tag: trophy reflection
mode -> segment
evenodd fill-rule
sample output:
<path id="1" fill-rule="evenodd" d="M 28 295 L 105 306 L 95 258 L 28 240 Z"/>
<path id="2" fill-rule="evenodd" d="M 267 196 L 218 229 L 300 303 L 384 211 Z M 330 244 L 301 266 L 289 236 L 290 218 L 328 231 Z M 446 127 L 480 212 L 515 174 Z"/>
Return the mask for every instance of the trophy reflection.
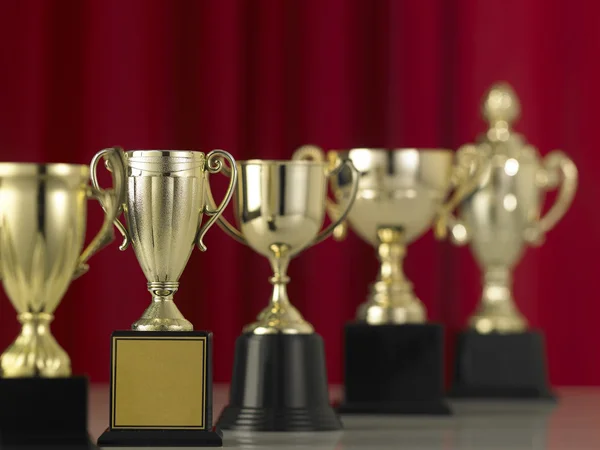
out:
<path id="1" fill-rule="evenodd" d="M 404 274 L 402 264 L 409 244 L 420 237 L 433 225 L 437 234 L 444 230 L 450 213 L 475 187 L 480 173 L 477 156 L 471 152 L 460 152 L 455 156 L 452 151 L 441 149 L 380 149 L 358 148 L 349 150 L 328 152 L 329 160 L 351 160 L 360 174 L 358 193 L 354 205 L 348 215 L 349 226 L 365 241 L 375 247 L 381 264 L 377 278 L 370 288 L 367 301 L 358 307 L 356 322 L 345 326 L 345 398 L 339 410 L 344 413 L 448 414 L 450 411 L 444 399 L 443 330 L 440 325 L 427 322 L 427 315 L 424 306 L 414 293 L 412 284 Z M 337 199 L 341 201 L 350 195 L 349 185 L 350 173 L 343 169 L 333 180 L 332 186 Z M 296 158 L 323 159 L 323 154 L 315 148 L 305 147 L 296 154 Z M 347 232 L 347 222 L 342 222 L 335 231 L 335 239 L 342 240 Z M 334 218 L 339 217 L 339 208 L 332 203 L 328 209 Z"/>
<path id="2" fill-rule="evenodd" d="M 490 127 L 476 144 L 465 145 L 462 150 L 478 152 L 487 162 L 486 174 L 476 192 L 461 203 L 459 219 L 453 219 L 450 225 L 453 241 L 458 244 L 470 243 L 470 247 L 483 273 L 483 291 L 478 308 L 469 320 L 469 331 L 461 334 L 458 343 L 458 359 L 453 392 L 454 396 L 513 397 L 552 397 L 546 375 L 543 338 L 540 332 L 528 329 L 528 323 L 515 304 L 512 292 L 512 271 L 522 256 L 527 245 L 539 246 L 543 241 L 546 233 L 555 226 L 571 205 L 577 186 L 577 167 L 562 151 L 553 151 L 542 159 L 534 147 L 526 143 L 524 137 L 512 130 L 512 124 L 521 113 L 518 98 L 507 83 L 493 85 L 486 96 L 483 105 L 483 114 Z M 557 200 L 543 217 L 544 191 L 559 188 Z"/>
<path id="3" fill-rule="evenodd" d="M 0 409 L 0 445 L 70 444 L 87 445 L 89 440 L 86 428 L 87 379 L 83 377 L 72 377 L 69 357 L 51 334 L 50 327 L 55 311 L 71 282 L 86 271 L 88 259 L 114 239 L 112 224 L 123 200 L 124 176 L 123 162 L 117 153 L 107 149 L 107 157 L 114 168 L 113 189 L 106 191 L 90 187 L 89 182 L 90 174 L 88 166 L 67 164 L 0 163 L 0 274 L 4 288 L 17 312 L 17 317 L 22 326 L 20 334 L 0 357 L 1 376 L 0 389 L 3 405 Z M 88 198 L 97 198 L 106 209 L 104 222 L 99 232 L 84 249 Z"/>
<path id="4" fill-rule="evenodd" d="M 169 446 L 176 445 L 213 446 L 222 444 L 221 433 L 212 426 L 212 334 L 208 331 L 194 331 L 191 323 L 183 317 L 173 300 L 179 286 L 179 280 L 195 245 L 205 252 L 203 237 L 217 219 L 231 199 L 237 175 L 234 159 L 225 151 L 215 150 L 207 154 L 193 151 L 171 151 L 146 150 L 122 152 L 126 169 L 126 186 L 123 207 L 125 226 L 117 219 L 114 223 L 124 236 L 121 251 L 131 245 L 148 282 L 147 287 L 152 296 L 152 301 L 139 320 L 132 325 L 132 331 L 115 331 L 112 335 L 111 358 L 111 410 L 108 430 L 98 440 L 99 446 Z M 209 174 L 215 174 L 225 169 L 223 158 L 231 165 L 229 189 L 220 205 L 212 209 L 205 203 Z M 96 174 L 97 163 L 107 155 L 100 152 L 92 163 L 92 180 L 95 187 L 99 184 Z M 112 166 L 108 160 L 107 169 L 112 171 Z M 208 219 L 203 223 L 204 214 Z"/>
<path id="5" fill-rule="evenodd" d="M 250 160 L 237 162 L 239 175 L 235 197 L 235 215 L 239 230 L 220 217 L 219 224 L 233 237 L 267 258 L 273 270 L 273 275 L 270 279 L 273 289 L 269 304 L 258 316 L 257 321 L 245 327 L 241 336 L 237 339 L 229 405 L 225 407 L 218 421 L 218 427 L 225 429 L 280 431 L 335 430 L 341 427 L 338 417 L 329 404 L 328 388 L 322 339 L 289 301 L 286 287 L 290 280 L 286 273 L 290 260 L 304 250 L 326 239 L 343 219 L 353 202 L 357 187 L 355 171 L 348 160 L 331 165 L 325 162 Z M 327 178 L 335 175 L 345 168 L 354 182 L 349 191 L 340 219 L 320 232 L 326 214 Z"/>

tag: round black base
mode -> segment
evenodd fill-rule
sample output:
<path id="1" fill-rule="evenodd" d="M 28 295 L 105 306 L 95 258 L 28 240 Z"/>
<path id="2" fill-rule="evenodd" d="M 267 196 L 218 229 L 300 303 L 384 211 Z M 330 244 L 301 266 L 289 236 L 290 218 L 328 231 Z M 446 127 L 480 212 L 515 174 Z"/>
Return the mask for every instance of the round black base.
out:
<path id="1" fill-rule="evenodd" d="M 374 402 L 342 403 L 337 407 L 337 411 L 341 414 L 362 414 L 401 415 L 431 415 L 440 416 L 452 414 L 450 407 L 444 399 L 437 400 L 401 401 L 379 402 Z"/>
<path id="2" fill-rule="evenodd" d="M 342 425 L 335 411 L 330 405 L 325 364 L 323 340 L 318 334 L 300 335 L 256 335 L 247 332 L 237 339 L 229 405 L 222 412 L 217 423 L 218 428 L 225 429 L 255 431 L 328 431 L 341 429 Z"/>
<path id="3" fill-rule="evenodd" d="M 300 408 L 296 409 L 284 408 L 275 409 L 269 408 L 258 409 L 228 406 L 222 412 L 218 424 L 226 429 L 256 431 L 326 431 L 337 430 L 341 428 L 341 423 L 333 408 L 328 407 L 308 409 Z"/>

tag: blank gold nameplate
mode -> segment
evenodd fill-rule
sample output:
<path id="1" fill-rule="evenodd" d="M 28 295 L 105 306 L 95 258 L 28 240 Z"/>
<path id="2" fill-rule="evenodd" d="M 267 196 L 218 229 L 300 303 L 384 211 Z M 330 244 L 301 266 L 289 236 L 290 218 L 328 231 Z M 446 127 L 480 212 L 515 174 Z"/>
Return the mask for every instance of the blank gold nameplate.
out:
<path id="1" fill-rule="evenodd" d="M 210 333 L 198 331 L 188 332 L 152 332 L 118 331 L 112 334 L 111 370 L 110 430 L 143 429 L 204 430 L 211 426 L 212 390 L 207 388 L 212 376 L 210 372 L 210 353 L 211 337 Z"/>

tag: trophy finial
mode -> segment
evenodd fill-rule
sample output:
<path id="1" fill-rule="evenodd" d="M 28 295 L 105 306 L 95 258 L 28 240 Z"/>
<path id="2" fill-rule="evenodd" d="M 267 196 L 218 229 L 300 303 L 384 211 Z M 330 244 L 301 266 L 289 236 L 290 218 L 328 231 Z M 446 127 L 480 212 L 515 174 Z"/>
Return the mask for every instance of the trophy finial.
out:
<path id="1" fill-rule="evenodd" d="M 488 132 L 488 137 L 493 141 L 503 141 L 507 139 L 510 134 L 510 128 L 512 124 L 520 115 L 520 103 L 518 98 L 512 87 L 506 81 L 493 84 L 485 97 L 482 107 L 482 113 L 484 118 L 489 122 L 490 128 Z"/>

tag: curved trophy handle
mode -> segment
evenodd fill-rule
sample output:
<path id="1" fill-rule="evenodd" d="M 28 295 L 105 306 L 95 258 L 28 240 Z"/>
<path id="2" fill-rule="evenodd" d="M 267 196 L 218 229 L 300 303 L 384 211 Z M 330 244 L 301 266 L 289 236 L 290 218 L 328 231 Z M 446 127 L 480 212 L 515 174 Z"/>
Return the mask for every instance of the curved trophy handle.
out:
<path id="1" fill-rule="evenodd" d="M 544 216 L 538 220 L 537 227 L 542 234 L 553 228 L 564 215 L 570 206 L 574 198 L 578 183 L 578 171 L 573 161 L 562 151 L 556 150 L 546 155 L 544 159 L 544 165 L 548 181 L 545 187 L 549 190 L 560 186 L 556 200 Z"/>
<path id="2" fill-rule="evenodd" d="M 125 226 L 117 218 L 121 211 L 125 200 L 125 189 L 126 179 L 124 150 L 120 147 L 113 147 L 98 152 L 94 157 L 90 165 L 91 171 L 91 179 L 93 189 L 100 193 L 107 192 L 100 187 L 97 178 L 97 167 L 101 159 L 105 159 L 105 166 L 108 171 L 113 173 L 113 181 L 122 176 L 123 190 L 123 194 L 118 205 L 118 210 L 113 222 L 123 237 L 123 241 L 119 248 L 122 251 L 126 250 L 131 241 L 130 237 Z M 118 153 L 118 159 L 117 166 L 113 168 L 112 161 Z M 103 210 L 107 211 L 105 205 L 101 203 Z"/>
<path id="3" fill-rule="evenodd" d="M 330 225 L 320 232 L 310 245 L 316 245 L 332 235 L 339 226 L 346 221 L 347 216 L 353 205 L 358 192 L 359 182 L 359 172 L 349 158 L 342 160 L 338 158 L 336 152 L 329 152 L 330 165 L 328 177 L 336 175 L 346 166 L 348 166 L 352 172 L 352 186 L 349 200 L 345 208 L 332 201 L 328 201 L 328 211 L 337 214 L 337 218 L 334 219 Z"/>
<path id="4" fill-rule="evenodd" d="M 450 197 L 441 207 L 433 226 L 434 236 L 439 240 L 447 238 L 448 229 L 452 230 L 453 241 L 458 245 L 462 245 L 468 242 L 469 237 L 467 228 L 461 221 L 454 216 L 453 212 L 465 198 L 475 191 L 479 185 L 489 165 L 484 163 L 484 156 L 478 149 L 476 145 L 469 144 L 459 148 L 457 152 L 457 164 L 452 175 L 452 184 L 456 187 L 453 193 Z"/>
<path id="5" fill-rule="evenodd" d="M 87 246 L 80 256 L 78 262 L 76 271 L 74 277 L 76 278 L 86 272 L 88 269 L 87 261 L 97 252 L 113 241 L 114 237 L 114 232 L 112 226 L 121 210 L 125 195 L 125 164 L 122 150 L 118 147 L 104 150 L 95 155 L 91 163 L 92 181 L 93 185 L 89 192 L 89 196 L 98 200 L 105 212 L 105 217 L 102 225 L 98 233 Z M 113 187 L 109 190 L 99 189 L 95 172 L 99 159 L 103 157 L 106 161 L 107 167 L 110 166 L 113 180 Z"/>
<path id="6" fill-rule="evenodd" d="M 207 178 L 206 189 L 206 195 L 210 205 L 205 205 L 203 213 L 211 218 L 200 228 L 196 238 L 196 244 L 201 251 L 208 250 L 202 240 L 207 231 L 215 222 L 221 218 L 221 214 L 232 198 L 237 180 L 237 169 L 235 160 L 229 153 L 222 150 L 212 150 L 207 156 L 205 165 L 206 171 L 210 174 L 215 174 L 221 171 L 225 173 L 230 173 L 230 182 L 224 198 L 219 206 L 215 208 L 215 203 L 210 188 L 210 184 Z M 227 159 L 231 167 L 226 168 L 221 158 Z"/>
<path id="7" fill-rule="evenodd" d="M 342 218 L 344 210 L 341 205 L 337 204 L 328 197 L 326 200 L 327 213 L 333 221 L 337 222 L 338 224 L 333 231 L 333 238 L 337 241 L 341 241 L 345 239 L 349 229 L 347 221 Z M 321 148 L 315 145 L 305 145 L 298 148 L 294 153 L 291 160 L 309 160 L 321 162 L 325 160 L 324 152 Z M 331 150 L 327 155 L 332 168 L 337 164 L 337 153 Z"/>

